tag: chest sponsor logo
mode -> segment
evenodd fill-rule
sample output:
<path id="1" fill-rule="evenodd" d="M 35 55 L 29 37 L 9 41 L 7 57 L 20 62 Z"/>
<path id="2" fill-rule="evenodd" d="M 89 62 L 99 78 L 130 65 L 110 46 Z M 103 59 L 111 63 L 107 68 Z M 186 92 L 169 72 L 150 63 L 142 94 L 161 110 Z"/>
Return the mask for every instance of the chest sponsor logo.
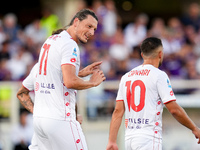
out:
<path id="1" fill-rule="evenodd" d="M 41 83 L 41 88 L 54 89 L 55 89 L 55 88 L 54 84 L 50 83 L 44 84 L 46 83 Z"/>
<path id="2" fill-rule="evenodd" d="M 125 120 L 125 124 L 126 128 L 131 129 L 140 129 L 141 127 L 141 125 L 148 125 L 149 123 L 149 119 L 145 118 L 130 118 Z"/>
<path id="3" fill-rule="evenodd" d="M 51 94 L 51 91 L 49 90 L 54 90 L 55 88 L 54 84 L 52 83 L 40 83 L 40 90 L 41 88 L 40 93 L 47 94 Z"/>

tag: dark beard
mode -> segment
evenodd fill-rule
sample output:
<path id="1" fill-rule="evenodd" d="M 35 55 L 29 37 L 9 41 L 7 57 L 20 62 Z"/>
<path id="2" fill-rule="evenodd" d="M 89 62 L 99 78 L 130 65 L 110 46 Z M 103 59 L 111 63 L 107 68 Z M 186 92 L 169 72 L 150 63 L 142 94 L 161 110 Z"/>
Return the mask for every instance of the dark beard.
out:
<path id="1" fill-rule="evenodd" d="M 82 40 L 78 39 L 81 44 L 86 44 L 88 42 L 83 42 Z"/>
<path id="2" fill-rule="evenodd" d="M 162 65 L 162 62 L 160 60 L 158 68 Z"/>

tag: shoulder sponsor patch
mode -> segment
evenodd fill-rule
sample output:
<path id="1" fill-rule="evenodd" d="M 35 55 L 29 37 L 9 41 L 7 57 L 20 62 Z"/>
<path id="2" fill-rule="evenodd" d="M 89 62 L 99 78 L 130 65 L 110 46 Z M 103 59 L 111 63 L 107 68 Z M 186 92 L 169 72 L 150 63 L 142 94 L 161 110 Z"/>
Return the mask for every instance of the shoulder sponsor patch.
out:
<path id="1" fill-rule="evenodd" d="M 77 51 L 75 47 L 72 54 L 73 55 L 77 57 Z"/>
<path id="2" fill-rule="evenodd" d="M 76 58 L 71 58 L 70 61 L 72 62 L 76 62 Z"/>
<path id="3" fill-rule="evenodd" d="M 171 88 L 171 85 L 168 79 L 167 78 L 167 83 L 169 88 Z"/>

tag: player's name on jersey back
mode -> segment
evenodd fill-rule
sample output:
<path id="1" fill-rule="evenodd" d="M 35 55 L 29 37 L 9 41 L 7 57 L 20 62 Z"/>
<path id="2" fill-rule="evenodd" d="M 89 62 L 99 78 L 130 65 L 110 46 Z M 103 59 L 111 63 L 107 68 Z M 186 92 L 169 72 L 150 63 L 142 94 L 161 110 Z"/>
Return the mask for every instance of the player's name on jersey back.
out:
<path id="1" fill-rule="evenodd" d="M 144 69 L 140 70 L 131 70 L 128 76 L 129 77 L 136 75 L 143 76 L 148 76 L 150 72 L 150 70 L 148 69 Z"/>

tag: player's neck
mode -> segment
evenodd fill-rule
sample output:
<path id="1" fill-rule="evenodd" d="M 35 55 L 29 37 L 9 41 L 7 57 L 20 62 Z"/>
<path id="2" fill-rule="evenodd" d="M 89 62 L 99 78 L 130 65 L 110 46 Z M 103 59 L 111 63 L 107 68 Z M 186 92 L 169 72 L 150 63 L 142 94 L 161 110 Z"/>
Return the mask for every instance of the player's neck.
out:
<path id="1" fill-rule="evenodd" d="M 156 59 L 145 59 L 143 63 L 143 65 L 148 65 L 146 64 L 151 65 L 152 65 L 157 68 L 158 68 L 159 64 L 159 61 Z"/>
<path id="2" fill-rule="evenodd" d="M 78 40 L 74 31 L 75 31 L 73 28 L 73 26 L 71 26 L 65 31 L 67 31 L 74 41 L 78 44 Z"/>

